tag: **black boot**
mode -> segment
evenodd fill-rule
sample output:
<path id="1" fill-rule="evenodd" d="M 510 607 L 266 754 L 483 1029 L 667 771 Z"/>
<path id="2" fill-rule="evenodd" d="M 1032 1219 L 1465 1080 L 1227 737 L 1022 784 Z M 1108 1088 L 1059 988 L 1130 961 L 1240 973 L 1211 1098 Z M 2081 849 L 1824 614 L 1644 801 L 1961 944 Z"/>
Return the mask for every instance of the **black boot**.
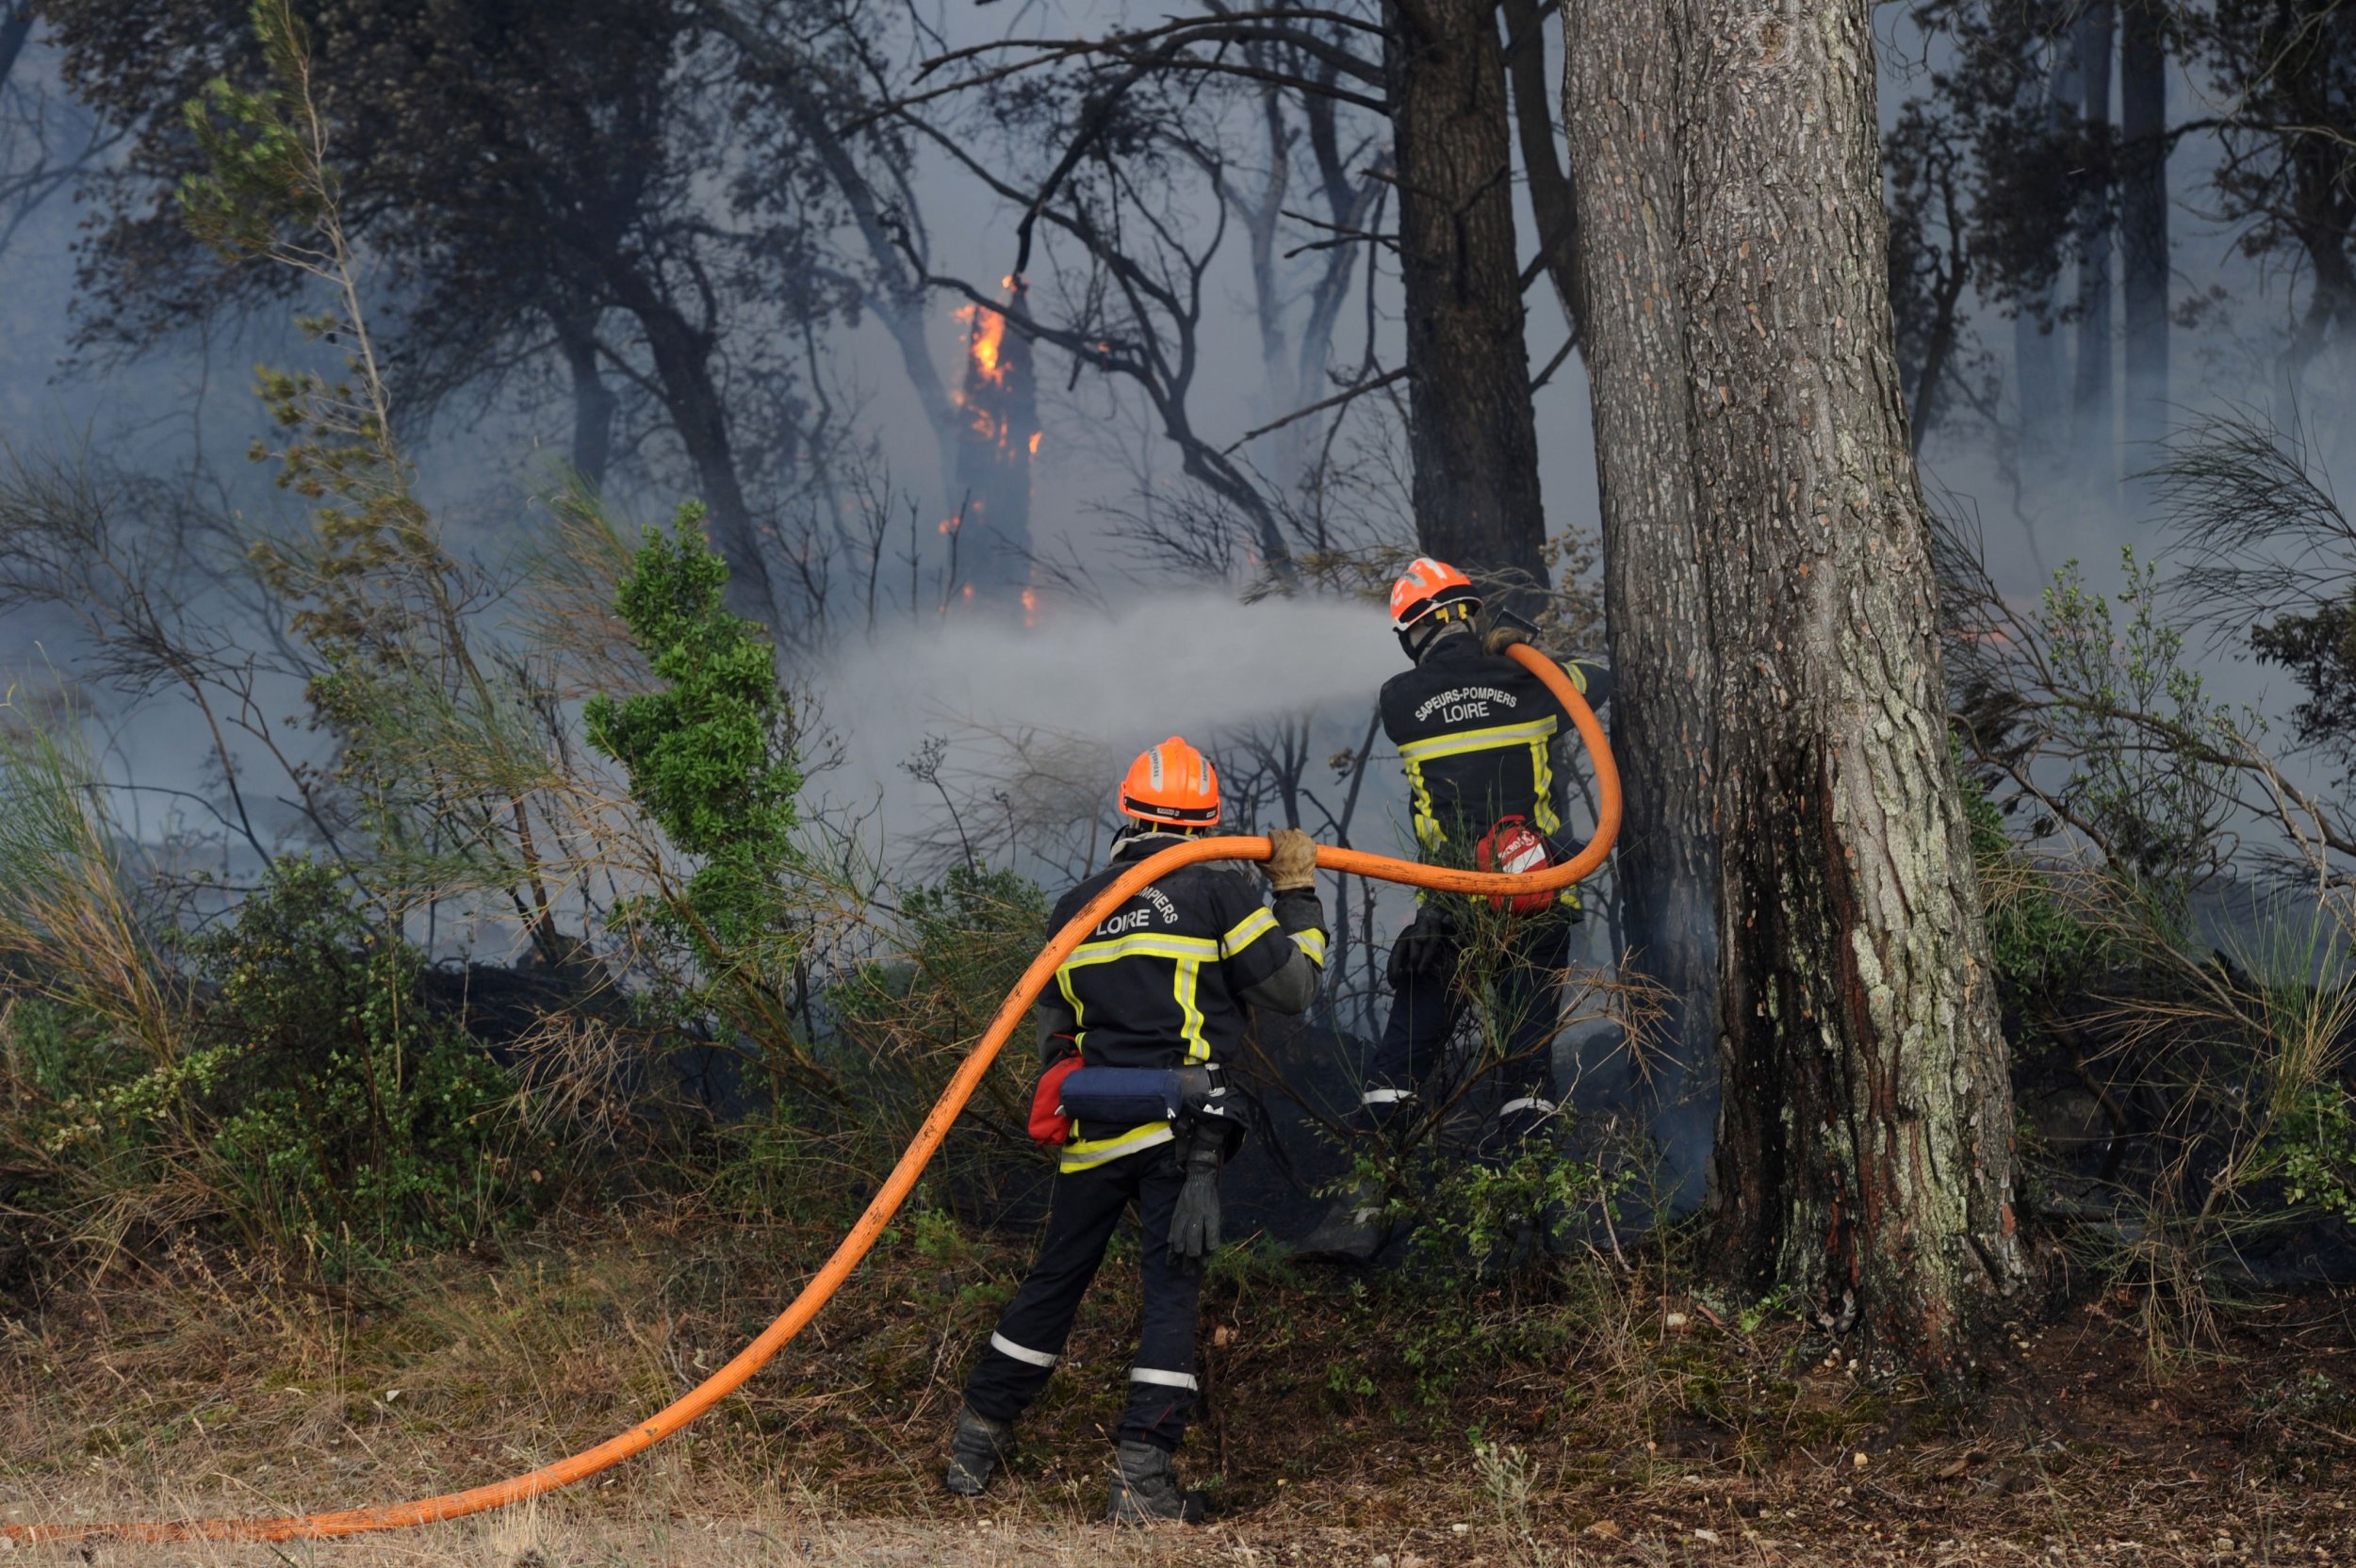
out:
<path id="1" fill-rule="evenodd" d="M 1013 1431 L 1011 1424 L 985 1417 L 969 1409 L 962 1410 L 952 1438 L 950 1462 L 944 1478 L 949 1491 L 960 1496 L 979 1496 L 984 1491 L 996 1466 L 1012 1446 Z"/>
<path id="2" fill-rule="evenodd" d="M 1165 1522 L 1201 1523 L 1205 1511 L 1203 1493 L 1180 1491 L 1168 1452 L 1152 1444 L 1123 1441 L 1118 1445 L 1116 1468 L 1110 1494 L 1107 1520 L 1115 1525 L 1142 1525 Z"/>

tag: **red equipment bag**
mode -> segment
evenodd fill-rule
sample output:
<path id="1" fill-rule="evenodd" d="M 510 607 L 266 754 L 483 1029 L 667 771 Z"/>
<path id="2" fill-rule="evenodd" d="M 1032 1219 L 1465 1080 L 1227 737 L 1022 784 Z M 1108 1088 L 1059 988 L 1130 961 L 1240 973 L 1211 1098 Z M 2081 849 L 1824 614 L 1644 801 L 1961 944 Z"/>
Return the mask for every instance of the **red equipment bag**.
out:
<path id="1" fill-rule="evenodd" d="M 1525 817 L 1518 814 L 1502 817 L 1476 845 L 1476 868 L 1481 872 L 1524 874 L 1542 871 L 1555 863 L 1550 844 Z M 1518 914 L 1537 914 L 1553 906 L 1558 895 L 1553 892 L 1535 892 L 1511 896 L 1494 895 L 1488 899 L 1493 908 Z"/>
<path id="2" fill-rule="evenodd" d="M 1060 1104 L 1063 1081 L 1083 1066 L 1083 1057 L 1074 1050 L 1048 1067 L 1042 1074 L 1034 1094 L 1028 1125 L 1029 1136 L 1045 1148 L 1060 1148 L 1070 1140 L 1073 1119 L 1062 1113 Z"/>

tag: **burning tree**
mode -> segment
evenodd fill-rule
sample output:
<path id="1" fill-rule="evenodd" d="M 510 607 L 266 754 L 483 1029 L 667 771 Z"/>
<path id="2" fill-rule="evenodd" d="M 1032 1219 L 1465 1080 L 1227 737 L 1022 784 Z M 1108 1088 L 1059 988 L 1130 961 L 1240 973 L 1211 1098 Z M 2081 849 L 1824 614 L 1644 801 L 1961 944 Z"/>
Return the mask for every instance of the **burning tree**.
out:
<path id="1" fill-rule="evenodd" d="M 1031 344 L 1022 334 L 1008 331 L 1007 311 L 971 302 L 954 313 L 967 327 L 963 384 L 955 400 L 964 416 L 957 449 L 957 487 L 961 498 L 957 512 L 941 524 L 956 545 L 957 570 L 970 597 L 996 603 L 1019 594 L 1027 612 L 1036 599 L 1029 584 L 1031 468 L 1040 439 Z M 1022 313 L 1026 290 L 1019 275 L 1005 278 L 1006 310 Z"/>

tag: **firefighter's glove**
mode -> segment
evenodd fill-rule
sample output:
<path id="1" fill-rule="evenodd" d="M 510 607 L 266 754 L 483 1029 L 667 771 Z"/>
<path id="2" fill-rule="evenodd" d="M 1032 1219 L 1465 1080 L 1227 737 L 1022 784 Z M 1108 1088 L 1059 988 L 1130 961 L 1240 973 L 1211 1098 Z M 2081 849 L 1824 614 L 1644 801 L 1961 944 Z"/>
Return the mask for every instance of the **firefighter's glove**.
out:
<path id="1" fill-rule="evenodd" d="M 1270 830 L 1271 855 L 1261 868 L 1272 890 L 1278 893 L 1314 888 L 1316 875 L 1316 843 L 1304 831 L 1295 828 L 1279 828 Z"/>
<path id="2" fill-rule="evenodd" d="M 1168 1241 L 1170 1260 L 1186 1272 L 1198 1272 L 1221 1243 L 1221 1220 L 1219 1188 L 1220 1140 L 1216 1136 L 1196 1135 L 1184 1160 L 1185 1181 L 1175 1203 Z"/>
<path id="3" fill-rule="evenodd" d="M 1521 628 L 1508 624 L 1501 624 L 1492 628 L 1485 635 L 1482 644 L 1485 652 L 1492 657 L 1503 657 L 1508 647 L 1514 645 L 1529 643 L 1530 639 Z"/>
<path id="4" fill-rule="evenodd" d="M 1452 972 L 1458 955 L 1459 936 L 1457 922 L 1451 913 L 1436 907 L 1427 907 L 1396 939 L 1387 963 L 1386 978 L 1392 990 L 1398 993 L 1412 983 L 1428 983 L 1446 980 Z"/>

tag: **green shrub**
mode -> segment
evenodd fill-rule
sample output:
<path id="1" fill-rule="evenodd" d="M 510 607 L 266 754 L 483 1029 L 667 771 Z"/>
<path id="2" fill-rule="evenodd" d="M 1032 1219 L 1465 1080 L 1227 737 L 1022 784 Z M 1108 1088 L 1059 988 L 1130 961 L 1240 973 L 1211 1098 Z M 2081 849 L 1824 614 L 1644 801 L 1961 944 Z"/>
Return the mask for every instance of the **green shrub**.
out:
<path id="1" fill-rule="evenodd" d="M 2102 942 L 2100 927 L 2072 911 L 2058 891 L 2053 874 L 2034 860 L 2007 832 L 2003 813 L 1981 782 L 1963 766 L 1958 745 L 1957 774 L 1966 811 L 1970 843 L 1982 890 L 1992 958 L 2001 992 L 2011 1004 L 2070 984 L 2101 960 Z"/>
<path id="2" fill-rule="evenodd" d="M 218 1225 L 245 1245 L 276 1250 L 303 1269 L 335 1279 L 364 1266 L 467 1240 L 519 1216 L 552 1184 L 525 1139 L 512 1079 L 450 1023 L 430 1016 L 419 997 L 420 956 L 371 920 L 331 871 L 302 858 L 281 859 L 228 923 L 188 939 L 186 953 L 204 999 L 186 1050 L 158 1064 L 127 1051 L 106 1021 L 48 1004 L 19 1004 L 10 1019 L 3 1062 L 10 1093 L 0 1135 L 9 1164 L 33 1175 L 15 1200 L 93 1239 L 132 1226 Z"/>
<path id="3" fill-rule="evenodd" d="M 658 924 L 693 944 L 708 969 L 725 970 L 775 933 L 778 878 L 794 865 L 795 795 L 802 780 L 790 745 L 790 710 L 775 677 L 772 649 L 754 626 L 723 608 L 728 569 L 700 535 L 701 507 L 682 505 L 669 535 L 650 527 L 618 594 L 617 610 L 663 688 L 619 699 L 598 694 L 584 706 L 590 743 L 627 769 L 633 797 L 681 852 L 701 861 L 679 897 L 653 909 Z"/>
<path id="4" fill-rule="evenodd" d="M 188 943 L 199 973 L 220 988 L 203 1021 L 197 1089 L 207 1117 L 217 1168 L 256 1227 L 279 1246 L 314 1256 L 327 1272 L 459 1242 L 494 1228 L 527 1206 L 548 1179 L 523 1145 L 514 1082 L 452 1023 L 428 1014 L 419 994 L 420 956 L 397 934 L 376 925 L 330 870 L 305 859 L 279 860 L 263 888 L 241 904 L 234 923 Z"/>

